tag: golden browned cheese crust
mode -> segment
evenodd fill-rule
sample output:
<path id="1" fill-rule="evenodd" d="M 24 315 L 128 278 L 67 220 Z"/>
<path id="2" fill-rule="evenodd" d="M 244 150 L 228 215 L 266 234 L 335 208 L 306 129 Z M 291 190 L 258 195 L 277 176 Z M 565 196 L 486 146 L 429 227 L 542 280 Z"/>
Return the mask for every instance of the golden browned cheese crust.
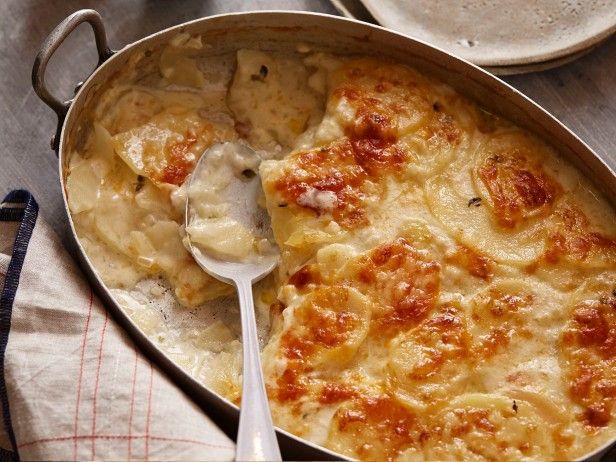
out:
<path id="1" fill-rule="evenodd" d="M 282 427 L 348 455 L 368 460 L 510 460 L 575 458 L 615 435 L 616 362 L 616 223 L 613 212 L 584 179 L 543 142 L 503 120 L 486 113 L 445 86 L 420 75 L 407 67 L 361 58 L 347 62 L 332 74 L 326 113 L 310 144 L 261 168 L 263 183 L 276 237 L 282 251 L 279 298 L 272 312 L 274 329 L 263 356 L 274 418 Z M 317 197 L 325 191 L 334 201 L 305 201 L 305 196 Z"/>

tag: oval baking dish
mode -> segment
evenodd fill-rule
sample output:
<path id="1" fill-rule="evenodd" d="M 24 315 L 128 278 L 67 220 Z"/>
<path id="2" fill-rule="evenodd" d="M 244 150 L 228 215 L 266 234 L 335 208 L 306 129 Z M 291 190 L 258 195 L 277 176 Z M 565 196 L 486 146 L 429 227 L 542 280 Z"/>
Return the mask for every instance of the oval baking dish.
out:
<path id="1" fill-rule="evenodd" d="M 80 128 L 86 123 L 89 108 L 118 71 L 125 67 L 134 53 L 153 49 L 167 43 L 178 33 L 200 34 L 210 46 L 203 54 L 233 51 L 247 47 L 271 51 L 293 51 L 299 42 L 323 50 L 342 55 L 363 55 L 389 59 L 412 66 L 450 85 L 463 95 L 481 103 L 488 111 L 508 119 L 544 139 L 592 181 L 613 206 L 616 195 L 616 174 L 581 140 L 542 108 L 511 87 L 477 67 L 425 43 L 385 29 L 351 20 L 321 14 L 288 12 L 255 12 L 220 15 L 188 22 L 157 33 L 131 44 L 116 52 L 109 50 L 101 17 L 94 10 L 81 10 L 66 18 L 48 37 L 36 59 L 33 71 L 33 84 L 37 93 L 58 115 L 57 133 L 52 140 L 52 147 L 57 153 L 66 214 L 71 227 L 71 235 L 83 268 L 106 305 L 132 337 L 190 396 L 214 417 L 220 417 L 217 423 L 232 434 L 237 415 L 236 406 L 195 380 L 161 350 L 139 329 L 115 300 L 95 270 L 79 241 L 68 205 L 66 182 L 70 148 L 78 140 Z M 81 86 L 72 101 L 62 102 L 51 95 L 44 84 L 45 67 L 50 58 L 66 37 L 82 22 L 89 22 L 94 30 L 99 56 L 99 66 Z M 332 459 L 342 457 L 279 429 L 279 438 L 286 457 L 294 459 Z M 613 441 L 584 458 L 596 458 L 610 447 Z"/>

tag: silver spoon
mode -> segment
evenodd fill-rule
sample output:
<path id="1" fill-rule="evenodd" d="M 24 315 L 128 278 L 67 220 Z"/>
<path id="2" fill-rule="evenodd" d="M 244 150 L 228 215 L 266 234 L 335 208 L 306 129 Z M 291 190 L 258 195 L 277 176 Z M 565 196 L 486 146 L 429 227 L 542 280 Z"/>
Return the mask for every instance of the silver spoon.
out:
<path id="1" fill-rule="evenodd" d="M 277 266 L 278 252 L 261 256 L 258 260 L 245 262 L 225 261 L 207 253 L 192 243 L 187 232 L 188 246 L 197 263 L 209 274 L 223 282 L 235 285 L 238 295 L 241 316 L 243 355 L 243 376 L 242 393 L 236 451 L 236 461 L 282 461 L 269 408 L 261 367 L 259 346 L 252 290 L 252 284 L 268 275 Z M 270 220 L 266 211 L 257 206 L 257 196 L 260 186 L 259 176 L 250 174 L 242 178 L 233 178 L 221 194 L 224 200 L 232 205 L 229 215 L 249 230 L 260 234 L 271 233 Z M 211 150 L 221 148 L 216 144 L 204 152 L 190 178 L 186 203 L 186 226 L 189 226 L 192 215 L 190 189 L 195 179 L 200 177 L 199 171 Z M 244 155 L 258 156 L 250 147 L 237 143 L 225 143 L 231 148 Z"/>

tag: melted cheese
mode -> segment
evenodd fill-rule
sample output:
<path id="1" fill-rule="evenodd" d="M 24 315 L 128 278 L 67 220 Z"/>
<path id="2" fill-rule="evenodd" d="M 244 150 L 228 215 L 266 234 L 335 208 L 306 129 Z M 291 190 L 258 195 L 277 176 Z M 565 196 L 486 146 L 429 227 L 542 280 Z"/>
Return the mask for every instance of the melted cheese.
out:
<path id="1" fill-rule="evenodd" d="M 237 69 L 230 87 L 227 101 L 239 124 L 241 130 L 255 148 L 271 148 L 275 143 L 287 147 L 292 146 L 296 138 L 309 127 L 316 124 L 322 114 L 321 99 L 309 85 L 309 70 L 298 60 L 254 50 L 240 50 L 237 55 Z"/>
<path id="2" fill-rule="evenodd" d="M 157 85 L 150 87 L 141 86 L 142 79 L 134 75 L 143 57 L 139 55 L 117 80 L 122 82 L 105 89 L 93 111 L 93 128 L 81 150 L 72 154 L 66 182 L 70 208 L 75 220 L 77 231 L 89 256 L 94 260 L 104 282 L 111 287 L 129 288 L 141 279 L 163 275 L 181 305 L 196 306 L 229 292 L 228 287 L 202 272 L 182 245 L 181 215 L 172 204 L 171 195 L 191 171 L 198 157 L 208 145 L 221 139 L 234 139 L 236 134 L 228 120 L 205 115 L 218 114 L 223 104 L 214 104 L 204 112 L 211 96 L 203 96 L 185 88 L 174 86 L 166 90 Z M 173 45 L 162 54 L 175 51 L 184 53 L 183 45 Z M 131 78 L 139 80 L 140 84 L 127 84 Z M 224 99 L 224 91 L 218 97 Z"/>
<path id="3" fill-rule="evenodd" d="M 263 355 L 275 422 L 291 431 L 355 458 L 394 460 L 534 460 L 577 457 L 614 435 L 612 325 L 612 299 L 616 274 L 614 214 L 610 206 L 598 198 L 585 179 L 539 139 L 481 110 L 447 88 L 401 66 L 363 59 L 345 62 L 331 76 L 326 114 L 311 140 L 282 160 L 269 162 L 260 170 L 276 237 L 282 248 L 281 281 L 271 339 Z M 307 323 L 295 318 L 295 310 L 323 291 L 342 288 L 363 294 L 365 310 L 370 310 L 368 331 L 361 343 L 333 363 L 314 365 L 308 356 L 299 355 L 289 362 L 289 348 L 281 339 Z M 336 198 L 332 208 L 303 198 L 321 192 Z M 572 292 L 584 282 L 585 288 L 574 302 Z M 314 429 L 329 421 L 327 434 Z"/>
<path id="4" fill-rule="evenodd" d="M 231 127 L 225 124 L 215 124 L 201 117 L 195 112 L 186 112 L 179 110 L 161 112 L 155 116 L 146 124 L 118 134 L 113 137 L 114 150 L 117 154 L 135 173 L 149 178 L 156 183 L 166 183 L 180 186 L 193 169 L 197 161 L 205 149 L 212 144 L 225 140 L 231 140 L 235 137 L 235 133 Z"/>
<path id="5" fill-rule="evenodd" d="M 93 110 L 93 124 L 82 146 L 77 142 L 66 181 L 69 203 L 81 242 L 106 284 L 142 329 L 193 376 L 235 402 L 239 402 L 240 362 L 235 301 L 215 298 L 229 290 L 202 273 L 182 246 L 184 183 L 202 150 L 216 141 L 243 138 L 261 150 L 260 175 L 276 241 L 282 253 L 278 272 L 255 288 L 257 312 L 263 334 L 263 364 L 274 421 L 280 427 L 349 456 L 373 461 L 573 459 L 584 455 L 616 436 L 616 213 L 585 179 L 542 140 L 483 110 L 448 87 L 405 66 L 367 58 L 340 58 L 316 52 L 302 56 L 241 49 L 234 60 L 201 56 L 202 38 L 181 34 L 150 61 L 138 55 L 126 71 L 133 83 L 120 80 L 106 90 Z M 199 229 L 204 245 L 217 244 L 233 254 L 255 243 L 232 224 L 226 204 L 216 202 L 216 191 L 202 190 L 209 200 L 201 214 L 210 222 Z M 202 309 L 187 313 L 173 305 L 177 302 Z M 141 67 L 151 74 L 138 79 Z"/>
<path id="6" fill-rule="evenodd" d="M 316 139 L 319 144 L 332 141 L 346 135 L 361 145 L 368 142 L 393 145 L 403 153 L 406 160 L 400 167 L 413 177 L 424 178 L 440 170 L 457 154 L 457 150 L 466 146 L 469 142 L 467 134 L 461 130 L 460 122 L 448 108 L 456 104 L 459 97 L 446 87 L 433 85 L 422 75 L 407 67 L 366 59 L 352 61 L 339 69 L 333 74 L 326 114 L 316 133 Z M 380 163 L 379 155 L 368 155 L 365 159 Z"/>
<path id="7" fill-rule="evenodd" d="M 477 149 L 460 158 L 445 171 L 429 180 L 427 184 L 427 197 L 431 211 L 452 235 L 466 246 L 487 255 L 498 262 L 521 265 L 529 265 L 545 251 L 545 219 L 553 213 L 557 203 L 564 194 L 572 195 L 578 185 L 575 173 L 544 144 L 519 130 L 508 127 L 479 137 Z"/>
<path id="8" fill-rule="evenodd" d="M 580 300 L 575 300 L 568 308 L 568 321 L 561 335 L 560 345 L 567 387 L 572 399 L 580 408 L 577 417 L 589 430 L 608 426 L 613 419 L 614 401 L 616 394 L 616 295 L 609 285 L 600 297 L 593 297 L 588 294 Z"/>

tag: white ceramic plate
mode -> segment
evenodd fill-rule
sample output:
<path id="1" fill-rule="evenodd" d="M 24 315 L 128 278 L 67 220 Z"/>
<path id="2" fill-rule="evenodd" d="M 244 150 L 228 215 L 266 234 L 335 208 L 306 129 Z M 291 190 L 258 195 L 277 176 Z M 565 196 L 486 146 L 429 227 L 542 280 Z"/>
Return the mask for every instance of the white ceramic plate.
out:
<path id="1" fill-rule="evenodd" d="M 483 66 L 484 69 L 493 74 L 501 76 L 521 74 L 544 71 L 561 66 L 574 61 L 583 56 L 584 56 L 603 44 L 607 39 L 601 41 L 577 52 L 558 58 L 553 59 L 540 62 L 520 65 L 500 66 Z"/>
<path id="2" fill-rule="evenodd" d="M 373 17 L 382 25 L 428 42 L 481 66 L 501 68 L 508 66 L 522 66 L 550 61 L 555 63 L 557 59 L 580 53 L 607 38 L 616 31 L 616 0 L 391 0 L 361 0 Z M 348 3 L 348 1 L 337 1 L 335 3 Z"/>

